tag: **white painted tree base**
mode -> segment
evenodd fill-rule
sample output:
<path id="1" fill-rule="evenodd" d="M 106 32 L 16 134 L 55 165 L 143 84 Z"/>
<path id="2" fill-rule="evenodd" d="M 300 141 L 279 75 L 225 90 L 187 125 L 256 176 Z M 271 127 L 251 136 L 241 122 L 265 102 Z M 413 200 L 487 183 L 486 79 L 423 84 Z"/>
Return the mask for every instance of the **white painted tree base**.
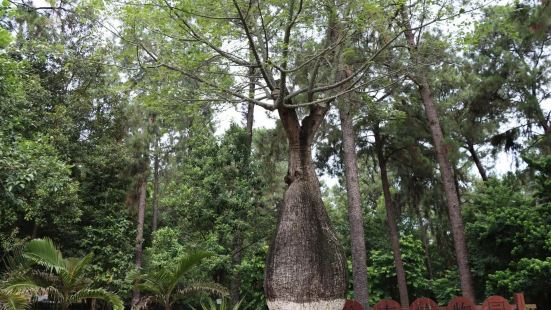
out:
<path id="1" fill-rule="evenodd" d="M 345 299 L 338 299 L 336 300 L 320 301 L 304 303 L 297 303 L 288 301 L 280 300 L 267 301 L 268 308 L 271 310 L 342 310 L 345 303 Z"/>

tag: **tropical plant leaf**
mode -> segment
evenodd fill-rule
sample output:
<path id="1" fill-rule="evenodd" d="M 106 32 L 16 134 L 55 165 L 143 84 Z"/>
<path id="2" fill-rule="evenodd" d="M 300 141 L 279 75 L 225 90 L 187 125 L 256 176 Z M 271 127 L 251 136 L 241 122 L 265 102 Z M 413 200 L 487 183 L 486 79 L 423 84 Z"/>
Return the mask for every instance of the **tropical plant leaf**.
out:
<path id="1" fill-rule="evenodd" d="M 92 261 L 93 257 L 93 253 L 88 253 L 85 257 L 81 258 L 72 258 L 66 259 L 66 263 L 67 269 L 69 273 L 73 279 L 79 278 L 81 277 L 83 272 L 87 266 L 89 266 Z"/>
<path id="2" fill-rule="evenodd" d="M 140 298 L 140 299 L 133 307 L 134 310 L 137 310 L 148 309 L 149 305 L 152 303 L 158 303 L 156 302 L 162 303 L 162 301 L 160 301 L 154 296 L 148 296 Z"/>
<path id="3" fill-rule="evenodd" d="M 225 296 L 229 295 L 228 289 L 221 285 L 216 283 L 208 282 L 198 282 L 190 284 L 185 288 L 178 290 L 175 295 L 173 300 L 179 300 L 184 298 L 191 294 L 202 292 L 216 294 L 221 296 Z"/>
<path id="4" fill-rule="evenodd" d="M 69 303 L 78 303 L 84 300 L 89 299 L 98 299 L 103 300 L 112 304 L 114 310 L 124 310 L 124 305 L 122 301 L 118 296 L 103 289 L 85 289 L 80 291 L 79 291 L 72 295 L 69 299 Z"/>
<path id="5" fill-rule="evenodd" d="M 61 284 L 60 280 L 58 276 L 50 272 L 48 272 L 37 270 L 33 270 L 28 273 L 34 283 L 40 287 L 57 286 Z"/>
<path id="6" fill-rule="evenodd" d="M 59 302 L 64 301 L 64 297 L 62 293 L 56 288 L 51 286 L 40 289 L 44 295 L 44 293 L 48 295 L 48 300 Z"/>
<path id="7" fill-rule="evenodd" d="M 29 304 L 29 298 L 23 294 L 19 293 L 10 292 L 0 288 L 0 309 L 5 310 L 22 310 L 27 308 Z"/>
<path id="8" fill-rule="evenodd" d="M 41 265 L 45 267 L 50 270 L 54 270 L 57 272 L 59 272 L 66 269 L 65 262 L 60 251 L 56 247 L 53 243 L 51 239 L 47 238 L 42 239 L 35 239 L 28 242 L 23 251 L 23 256 L 37 264 Z"/>
<path id="9" fill-rule="evenodd" d="M 205 258 L 212 256 L 212 254 L 207 252 L 198 251 L 182 257 L 177 261 L 176 265 L 176 269 L 173 274 L 170 287 L 174 287 L 182 278 L 188 271 L 197 265 Z"/>
<path id="10" fill-rule="evenodd" d="M 160 294 L 164 293 L 161 291 L 161 289 L 158 284 L 149 280 L 144 281 L 144 282 L 136 284 L 135 286 L 139 291 L 155 294 Z"/>
<path id="11" fill-rule="evenodd" d="M 1 286 L 3 291 L 10 293 L 18 293 L 26 295 L 30 295 L 35 294 L 40 287 L 31 279 L 24 277 L 20 277 L 18 278 L 14 278 L 3 282 Z"/>

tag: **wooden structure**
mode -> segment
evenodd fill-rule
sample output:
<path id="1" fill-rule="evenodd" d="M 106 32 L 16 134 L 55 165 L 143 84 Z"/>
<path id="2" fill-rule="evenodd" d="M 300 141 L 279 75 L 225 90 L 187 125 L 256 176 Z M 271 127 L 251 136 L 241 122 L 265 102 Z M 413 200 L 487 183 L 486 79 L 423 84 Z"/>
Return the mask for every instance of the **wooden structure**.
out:
<path id="1" fill-rule="evenodd" d="M 381 300 L 375 305 L 374 310 L 401 310 L 401 307 L 399 303 L 393 300 Z"/>
<path id="2" fill-rule="evenodd" d="M 495 295 L 487 298 L 482 305 L 477 305 L 469 299 L 461 296 L 453 298 L 447 305 L 440 307 L 434 300 L 427 298 L 418 298 L 410 305 L 409 309 L 402 309 L 399 303 L 395 301 L 386 299 L 380 301 L 374 306 L 374 310 L 532 310 L 537 309 L 536 304 L 526 304 L 523 293 L 516 293 L 514 296 L 514 304 L 510 304 L 505 298 Z M 354 301 L 347 301 L 343 310 L 363 310 L 363 307 L 358 303 Z"/>

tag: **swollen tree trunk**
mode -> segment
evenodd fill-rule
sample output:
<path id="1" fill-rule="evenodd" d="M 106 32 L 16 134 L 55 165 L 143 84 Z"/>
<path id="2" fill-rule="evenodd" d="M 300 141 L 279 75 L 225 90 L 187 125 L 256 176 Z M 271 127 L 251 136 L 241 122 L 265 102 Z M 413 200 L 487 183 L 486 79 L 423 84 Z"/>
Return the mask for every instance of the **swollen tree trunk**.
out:
<path id="1" fill-rule="evenodd" d="M 339 109 L 343 142 L 344 164 L 345 168 L 348 208 L 348 214 L 350 229 L 352 260 L 353 285 L 355 298 L 366 310 L 369 309 L 366 255 L 366 251 L 361 203 L 360 186 L 359 182 L 355 138 L 352 118 L 350 114 L 350 104 L 340 104 Z"/>
<path id="2" fill-rule="evenodd" d="M 475 164 L 480 174 L 483 181 L 487 181 L 488 179 L 485 168 L 484 168 L 476 151 L 473 144 L 469 141 L 467 141 L 467 148 L 471 156 L 471 157 Z"/>
<path id="3" fill-rule="evenodd" d="M 375 145 L 380 172 L 384 199 L 391 242 L 391 246 L 393 253 L 395 266 L 396 270 L 398 287 L 399 290 L 401 309 L 408 309 L 409 303 L 408 291 L 405 272 L 401 255 L 398 228 L 395 219 L 394 211 L 387 172 L 386 161 L 383 149 L 383 138 L 381 137 L 378 124 L 376 124 L 374 129 Z"/>
<path id="4" fill-rule="evenodd" d="M 423 67 L 409 77 L 416 83 L 423 102 L 431 133 L 446 197 L 454 244 L 455 251 L 463 296 L 475 301 L 475 297 L 468 260 L 468 253 L 465 238 L 464 228 L 456 186 L 453 173 L 452 167 L 448 158 L 448 154 L 439 120 L 438 113 L 433 101 L 433 96 Z M 404 5 L 401 11 L 402 19 L 405 25 L 405 34 L 410 54 L 411 59 L 414 65 L 418 65 L 415 38 L 411 28 L 408 15 Z"/>
<path id="5" fill-rule="evenodd" d="M 313 138 L 328 108 L 317 106 L 311 106 L 309 115 L 300 124 L 295 110 L 280 107 L 278 111 L 289 141 L 289 155 L 288 172 L 285 180 L 288 186 L 279 210 L 277 227 L 268 254 L 264 286 L 269 310 L 342 310 L 345 301 L 344 297 L 347 285 L 346 276 L 346 258 L 329 221 L 321 196 L 320 186 L 311 157 L 311 149 Z"/>
<path id="6" fill-rule="evenodd" d="M 141 268 L 142 264 L 142 260 L 143 248 L 142 249 L 143 241 L 144 219 L 145 215 L 146 201 L 146 189 L 147 179 L 144 175 L 140 178 L 139 191 L 138 213 L 137 226 L 137 230 L 135 244 L 135 265 L 137 269 Z M 134 289 L 133 293 L 132 304 L 133 307 L 138 303 L 140 296 L 139 290 Z"/>

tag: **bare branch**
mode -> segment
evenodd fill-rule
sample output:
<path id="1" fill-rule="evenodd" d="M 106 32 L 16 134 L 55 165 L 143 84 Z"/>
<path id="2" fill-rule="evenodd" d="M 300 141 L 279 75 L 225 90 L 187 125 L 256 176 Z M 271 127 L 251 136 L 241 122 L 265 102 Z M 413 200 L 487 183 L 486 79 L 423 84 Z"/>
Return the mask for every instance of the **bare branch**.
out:
<path id="1" fill-rule="evenodd" d="M 238 13 L 241 22 L 245 31 L 249 44 L 251 53 L 252 53 L 258 67 L 263 77 L 266 82 L 267 86 L 270 90 L 274 90 L 273 81 L 273 77 L 269 73 L 264 66 L 262 61 L 259 55 L 255 44 L 246 20 L 236 0 L 233 0 L 234 5 Z"/>
<path id="2" fill-rule="evenodd" d="M 228 89 L 215 84 L 206 80 L 187 71 L 183 69 L 169 64 L 162 63 L 157 66 L 164 67 L 173 71 L 178 72 L 187 77 L 203 84 L 223 93 L 229 95 L 233 96 L 254 104 L 271 111 L 275 109 L 274 105 L 254 99 L 255 98 L 250 98 L 237 92 L 232 91 Z"/>
<path id="3" fill-rule="evenodd" d="M 180 15 L 174 7 L 169 4 L 167 0 L 163 0 L 165 4 L 176 17 L 179 22 L 184 25 L 187 30 L 190 34 L 192 36 L 199 41 L 206 45 L 213 50 L 225 58 L 236 64 L 243 66 L 250 67 L 258 67 L 238 57 L 219 48 L 213 44 L 208 40 L 199 34 L 193 27 L 193 26 L 188 23 L 185 18 Z"/>
<path id="4" fill-rule="evenodd" d="M 286 87 L 286 73 L 288 62 L 289 46 L 291 31 L 299 15 L 302 10 L 303 1 L 299 0 L 299 6 L 298 11 L 295 16 L 294 12 L 295 0 L 291 0 L 290 2 L 288 23 L 285 30 L 283 41 L 283 49 L 282 54 L 283 62 L 281 65 L 282 70 L 281 72 L 280 83 L 279 88 L 281 93 L 285 95 Z M 275 104 L 276 107 L 285 102 L 285 96 L 279 96 Z"/>
<path id="5" fill-rule="evenodd" d="M 373 79 L 372 79 L 365 82 L 354 85 L 334 95 L 316 100 L 308 102 L 296 104 L 284 104 L 288 108 L 293 108 L 309 106 L 314 105 L 326 105 L 339 97 L 354 91 L 375 81 L 383 77 L 378 77 Z M 401 80 L 396 80 L 384 86 L 386 88 L 395 84 L 401 82 Z"/>

